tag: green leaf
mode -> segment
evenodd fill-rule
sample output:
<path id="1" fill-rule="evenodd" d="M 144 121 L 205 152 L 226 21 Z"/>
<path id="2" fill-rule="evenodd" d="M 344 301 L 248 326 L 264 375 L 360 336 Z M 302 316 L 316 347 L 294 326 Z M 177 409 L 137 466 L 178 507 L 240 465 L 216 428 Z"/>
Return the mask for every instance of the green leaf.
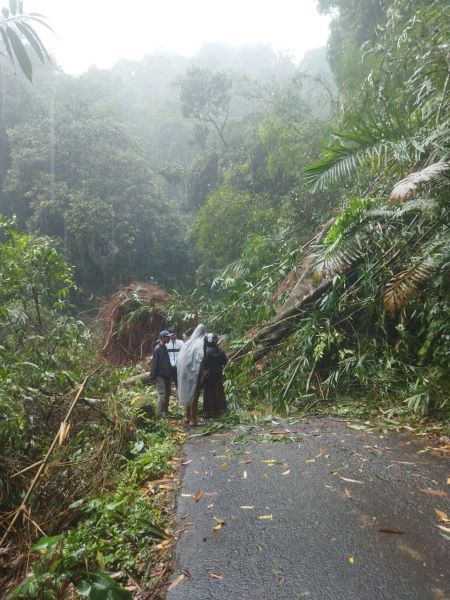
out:
<path id="1" fill-rule="evenodd" d="M 43 15 L 41 15 L 37 13 L 28 13 L 27 17 L 39 23 L 44 26 L 48 29 L 53 33 L 55 33 L 53 29 L 51 28 L 49 24 L 42 20 L 42 18 L 47 18 Z"/>
<path id="2" fill-rule="evenodd" d="M 44 56 L 42 51 L 41 46 L 38 40 L 35 36 L 33 30 L 23 23 L 17 22 L 16 24 L 18 29 L 24 36 L 30 44 L 38 56 L 42 63 L 44 61 Z"/>
<path id="3" fill-rule="evenodd" d="M 52 548 L 58 544 L 62 540 L 63 536 L 58 534 L 57 536 L 43 537 L 34 544 L 31 549 L 33 551 L 48 550 Z"/>
<path id="4" fill-rule="evenodd" d="M 15 31 L 11 28 L 7 26 L 6 32 L 10 41 L 15 55 L 20 66 L 22 71 L 27 78 L 31 82 L 32 80 L 32 67 L 31 62 L 27 53 L 19 37 Z"/>
<path id="5" fill-rule="evenodd" d="M 69 509 L 73 509 L 77 508 L 83 504 L 85 499 L 84 498 L 78 499 L 80 500 L 75 501 L 68 506 Z"/>
<path id="6" fill-rule="evenodd" d="M 131 600 L 132 597 L 130 592 L 126 590 L 105 573 L 98 572 L 96 573 L 89 573 L 87 579 L 78 583 L 76 590 L 79 595 L 90 599 L 91 600 Z"/>
<path id="7" fill-rule="evenodd" d="M 152 534 L 160 538 L 164 539 L 168 539 L 168 535 L 167 534 L 164 530 L 157 526 L 153 524 L 146 524 L 145 526 L 147 532 Z"/>
<path id="8" fill-rule="evenodd" d="M 5 47 L 8 53 L 10 59 L 13 64 L 13 57 L 12 52 L 8 38 L 5 31 L 3 27 L 0 26 L 0 33 L 2 37 Z"/>
<path id="9" fill-rule="evenodd" d="M 91 583 L 85 580 L 81 580 L 76 587 L 76 591 L 79 596 L 84 597 L 89 597 L 91 592 L 92 587 Z"/>

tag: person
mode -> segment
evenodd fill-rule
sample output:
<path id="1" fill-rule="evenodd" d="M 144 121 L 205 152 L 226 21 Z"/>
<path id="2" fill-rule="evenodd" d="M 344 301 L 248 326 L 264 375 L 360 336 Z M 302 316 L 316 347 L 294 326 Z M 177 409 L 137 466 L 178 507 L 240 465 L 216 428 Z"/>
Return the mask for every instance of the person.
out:
<path id="1" fill-rule="evenodd" d="M 185 408 L 186 414 L 185 423 L 192 426 L 197 424 L 197 411 L 199 392 L 199 387 L 200 369 L 204 355 L 204 347 L 205 327 L 200 323 L 194 331 L 190 338 L 181 348 L 178 355 L 177 367 L 178 377 L 178 399 L 180 404 Z"/>
<path id="2" fill-rule="evenodd" d="M 226 400 L 223 383 L 223 369 L 227 362 L 227 358 L 224 351 L 219 348 L 218 343 L 218 338 L 216 334 L 207 334 L 204 339 L 204 357 L 202 362 L 201 375 L 204 390 L 203 399 L 203 413 L 206 418 L 211 418 L 219 416 L 225 412 L 226 408 Z"/>
<path id="3" fill-rule="evenodd" d="M 175 384 L 176 389 L 178 389 L 177 366 L 179 352 L 184 344 L 184 342 L 178 339 L 175 332 L 170 331 L 170 338 L 167 347 L 168 352 L 171 365 L 171 374 L 170 381 Z"/>
<path id="4" fill-rule="evenodd" d="M 158 416 L 168 416 L 171 385 L 171 365 L 169 355 L 167 348 L 167 344 L 170 338 L 170 333 L 165 330 L 160 333 L 159 342 L 155 348 L 153 354 L 150 379 L 156 382 L 156 386 L 158 397 L 158 407 L 157 412 Z"/>

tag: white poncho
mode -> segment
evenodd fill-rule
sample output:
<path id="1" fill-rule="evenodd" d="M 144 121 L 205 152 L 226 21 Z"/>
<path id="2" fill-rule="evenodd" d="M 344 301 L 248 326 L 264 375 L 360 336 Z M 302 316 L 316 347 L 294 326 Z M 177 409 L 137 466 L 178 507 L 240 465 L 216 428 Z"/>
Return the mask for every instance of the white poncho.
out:
<path id="1" fill-rule="evenodd" d="M 198 383 L 201 363 L 204 356 L 204 347 L 205 327 L 200 323 L 194 331 L 189 341 L 184 344 L 180 350 L 177 363 L 178 397 L 179 403 L 183 406 L 190 406 Z"/>

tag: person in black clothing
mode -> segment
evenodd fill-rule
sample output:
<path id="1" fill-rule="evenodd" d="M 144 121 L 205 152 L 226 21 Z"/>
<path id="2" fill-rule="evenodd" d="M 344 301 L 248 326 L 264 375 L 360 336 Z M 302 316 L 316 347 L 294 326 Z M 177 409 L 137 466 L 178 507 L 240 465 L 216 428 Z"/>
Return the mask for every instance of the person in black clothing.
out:
<path id="1" fill-rule="evenodd" d="M 218 346 L 218 339 L 216 334 L 206 334 L 204 344 L 205 354 L 202 362 L 201 377 L 204 389 L 203 402 L 203 412 L 205 417 L 209 418 L 219 416 L 224 413 L 227 407 L 223 383 L 223 369 L 227 362 L 227 358 L 224 352 Z"/>
<path id="2" fill-rule="evenodd" d="M 158 407 L 157 414 L 161 416 L 168 416 L 169 402 L 171 387 L 171 365 L 168 352 L 166 346 L 170 338 L 170 334 L 167 330 L 160 333 L 160 340 L 153 353 L 151 372 L 151 381 L 155 381 L 158 397 Z"/>

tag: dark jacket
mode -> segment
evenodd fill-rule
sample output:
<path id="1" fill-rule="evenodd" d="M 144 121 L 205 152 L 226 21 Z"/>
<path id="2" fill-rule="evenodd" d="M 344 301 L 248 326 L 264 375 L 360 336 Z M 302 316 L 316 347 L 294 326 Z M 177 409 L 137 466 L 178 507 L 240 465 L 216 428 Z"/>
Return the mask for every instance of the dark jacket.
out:
<path id="1" fill-rule="evenodd" d="M 203 361 L 204 376 L 205 380 L 216 380 L 222 378 L 223 367 L 227 364 L 227 358 L 224 352 L 218 348 L 216 344 L 209 344 L 205 346 L 205 353 Z"/>
<path id="2" fill-rule="evenodd" d="M 168 351 L 165 345 L 158 344 L 155 348 L 153 353 L 153 357 L 151 371 L 151 378 L 154 379 L 157 377 L 161 377 L 165 379 L 169 379 L 171 374 L 171 366 Z"/>

